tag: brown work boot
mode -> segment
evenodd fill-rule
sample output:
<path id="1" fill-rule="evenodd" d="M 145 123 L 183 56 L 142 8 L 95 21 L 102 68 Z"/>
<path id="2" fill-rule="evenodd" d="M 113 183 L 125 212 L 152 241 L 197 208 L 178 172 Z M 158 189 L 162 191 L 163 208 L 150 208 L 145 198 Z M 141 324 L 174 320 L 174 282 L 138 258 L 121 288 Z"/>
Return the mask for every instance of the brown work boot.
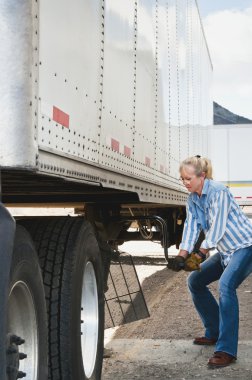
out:
<path id="1" fill-rule="evenodd" d="M 205 345 L 209 346 L 211 345 L 215 345 L 215 344 L 217 341 L 217 339 L 204 337 L 196 337 L 193 342 L 193 344 L 200 345 Z"/>
<path id="2" fill-rule="evenodd" d="M 235 361 L 236 359 L 235 357 L 227 353 L 218 351 L 216 352 L 215 352 L 213 356 L 209 359 L 208 364 L 209 367 L 214 368 L 224 367 L 229 365 Z"/>

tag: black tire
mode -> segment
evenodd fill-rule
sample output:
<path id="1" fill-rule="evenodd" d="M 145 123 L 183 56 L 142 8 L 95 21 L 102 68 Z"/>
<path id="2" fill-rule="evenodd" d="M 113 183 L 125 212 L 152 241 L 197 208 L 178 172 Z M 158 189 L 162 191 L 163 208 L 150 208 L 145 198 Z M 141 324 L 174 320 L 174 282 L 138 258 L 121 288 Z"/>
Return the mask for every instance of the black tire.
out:
<path id="1" fill-rule="evenodd" d="M 44 290 L 41 272 L 36 251 L 30 236 L 22 226 L 17 226 L 16 230 L 12 260 L 10 275 L 9 289 L 8 310 L 7 327 L 8 337 L 15 335 L 25 340 L 25 342 L 19 341 L 12 338 L 8 342 L 8 348 L 18 346 L 20 351 L 29 355 L 20 362 L 20 370 L 28 375 L 29 379 L 44 380 L 48 380 L 47 339 L 47 316 Z M 7 354 L 7 367 L 16 367 L 14 358 L 16 353 Z M 13 380 L 13 371 L 6 377 Z"/>
<path id="2" fill-rule="evenodd" d="M 104 301 L 102 265 L 99 248 L 94 232 L 90 224 L 82 218 L 60 217 L 50 217 L 25 222 L 29 227 L 38 251 L 42 270 L 46 296 L 49 324 L 49 379 L 54 380 L 99 380 L 101 377 L 103 353 L 104 319 Z M 81 345 L 81 311 L 83 298 L 82 287 L 85 280 L 84 271 L 89 266 L 94 268 L 98 298 L 98 335 L 94 365 L 90 367 L 85 360 L 85 346 Z"/>

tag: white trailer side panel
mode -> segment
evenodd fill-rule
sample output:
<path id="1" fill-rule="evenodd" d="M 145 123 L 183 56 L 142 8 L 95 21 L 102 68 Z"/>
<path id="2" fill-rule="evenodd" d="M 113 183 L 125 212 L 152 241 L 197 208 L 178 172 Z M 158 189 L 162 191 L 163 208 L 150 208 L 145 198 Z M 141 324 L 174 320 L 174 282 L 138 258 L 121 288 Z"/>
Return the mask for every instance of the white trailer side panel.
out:
<path id="1" fill-rule="evenodd" d="M 136 79 L 135 66 L 134 62 L 136 53 L 134 49 L 136 45 L 135 31 L 136 25 L 136 7 L 135 2 L 129 1 L 125 2 L 123 8 L 120 1 L 114 0 L 107 0 L 105 10 L 105 29 L 103 83 L 102 112 L 101 117 L 100 144 L 100 154 L 99 161 L 102 166 L 110 168 L 111 170 L 123 172 L 129 174 L 134 174 L 134 143 L 135 125 L 133 116 L 135 104 L 135 92 L 133 84 Z"/>
<path id="2" fill-rule="evenodd" d="M 39 90 L 40 105 L 39 112 L 39 149 L 52 151 L 55 155 L 66 154 L 73 158 L 79 158 L 97 163 L 99 159 L 99 118 L 101 114 L 102 84 L 101 56 L 103 43 L 102 26 L 102 9 L 100 0 L 85 1 L 77 0 L 71 4 L 66 0 L 40 1 L 40 57 Z"/>
<path id="3" fill-rule="evenodd" d="M 136 101 L 135 122 L 136 126 L 135 135 L 135 172 L 137 176 L 152 180 L 154 179 L 154 171 L 155 153 L 154 149 L 155 133 L 155 106 L 156 86 L 155 75 L 156 71 L 155 36 L 155 11 L 156 13 L 155 3 L 147 0 L 140 0 L 138 8 L 138 27 L 136 65 Z"/>

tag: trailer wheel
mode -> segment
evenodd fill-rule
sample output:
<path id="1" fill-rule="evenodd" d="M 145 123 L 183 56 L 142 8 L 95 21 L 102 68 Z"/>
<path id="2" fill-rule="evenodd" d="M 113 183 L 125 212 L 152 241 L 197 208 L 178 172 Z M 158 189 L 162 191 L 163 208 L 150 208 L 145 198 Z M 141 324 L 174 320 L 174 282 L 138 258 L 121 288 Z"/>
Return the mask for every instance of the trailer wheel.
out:
<path id="1" fill-rule="evenodd" d="M 49 319 L 49 380 L 80 380 L 84 379 L 99 380 L 101 376 L 103 353 L 104 315 L 103 273 L 99 247 L 93 230 L 90 224 L 82 218 L 54 217 L 25 222 L 30 225 L 30 229 L 39 253 L 41 267 L 42 267 Z"/>
<path id="2" fill-rule="evenodd" d="M 41 272 L 36 251 L 29 235 L 22 226 L 17 226 L 14 245 L 10 275 L 8 306 L 6 347 L 7 380 L 15 380 L 22 377 L 33 380 L 47 380 L 47 317 L 44 290 Z"/>

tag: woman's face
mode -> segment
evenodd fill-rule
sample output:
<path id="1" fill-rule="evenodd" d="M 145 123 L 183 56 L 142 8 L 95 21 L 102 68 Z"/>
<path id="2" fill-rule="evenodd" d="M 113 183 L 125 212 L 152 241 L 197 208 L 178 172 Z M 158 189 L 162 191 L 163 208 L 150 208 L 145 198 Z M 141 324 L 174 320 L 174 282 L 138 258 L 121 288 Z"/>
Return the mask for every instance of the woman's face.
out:
<path id="1" fill-rule="evenodd" d="M 181 180 L 189 192 L 195 192 L 201 195 L 202 189 L 204 184 L 205 174 L 206 173 L 202 173 L 199 177 L 195 173 L 195 169 L 192 165 L 188 165 L 183 167 L 180 174 L 181 174 Z"/>

